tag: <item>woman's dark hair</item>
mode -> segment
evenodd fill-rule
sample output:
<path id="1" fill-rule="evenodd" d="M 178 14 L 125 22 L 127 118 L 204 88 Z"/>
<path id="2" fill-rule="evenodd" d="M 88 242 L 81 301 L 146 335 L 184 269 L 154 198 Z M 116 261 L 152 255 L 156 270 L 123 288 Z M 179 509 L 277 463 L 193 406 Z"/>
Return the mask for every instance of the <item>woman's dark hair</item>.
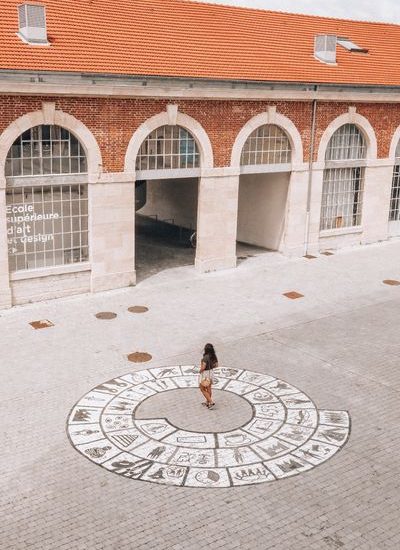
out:
<path id="1" fill-rule="evenodd" d="M 208 355 L 210 359 L 212 365 L 218 362 L 214 347 L 211 343 L 207 343 L 204 348 L 204 355 Z"/>

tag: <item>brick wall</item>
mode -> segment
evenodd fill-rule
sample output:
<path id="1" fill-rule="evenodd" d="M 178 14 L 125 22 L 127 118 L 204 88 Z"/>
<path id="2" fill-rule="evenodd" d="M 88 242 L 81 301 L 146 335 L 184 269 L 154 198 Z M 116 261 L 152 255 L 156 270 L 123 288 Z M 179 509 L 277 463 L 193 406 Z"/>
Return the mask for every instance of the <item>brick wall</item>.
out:
<path id="1" fill-rule="evenodd" d="M 268 105 L 276 105 L 277 110 L 292 120 L 302 136 L 305 160 L 309 158 L 312 106 L 310 102 L 225 101 L 197 100 L 124 99 L 104 98 L 65 98 L 18 96 L 1 96 L 0 101 L 0 133 L 13 121 L 24 114 L 40 109 L 43 101 L 56 101 L 56 107 L 74 116 L 85 124 L 92 132 L 99 144 L 102 153 L 104 170 L 109 173 L 123 171 L 125 154 L 132 134 L 146 119 L 165 110 L 168 103 L 178 104 L 181 112 L 189 115 L 198 121 L 208 134 L 214 150 L 215 166 L 227 166 L 230 162 L 231 150 L 236 137 L 243 125 L 252 117 L 267 110 Z M 377 136 L 379 158 L 387 158 L 393 133 L 400 124 L 400 104 L 357 104 L 357 111 L 368 119 L 374 128 Z M 348 110 L 349 105 L 337 102 L 325 102 L 318 105 L 316 151 L 322 134 L 331 121 Z"/>

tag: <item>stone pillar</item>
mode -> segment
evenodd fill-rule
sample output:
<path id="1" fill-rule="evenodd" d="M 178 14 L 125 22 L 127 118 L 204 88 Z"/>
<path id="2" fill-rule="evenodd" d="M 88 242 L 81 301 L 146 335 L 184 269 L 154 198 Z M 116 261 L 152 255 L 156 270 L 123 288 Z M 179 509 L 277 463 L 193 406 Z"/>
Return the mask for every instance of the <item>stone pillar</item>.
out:
<path id="1" fill-rule="evenodd" d="M 91 281 L 91 291 L 96 292 L 135 285 L 136 280 L 135 267 L 135 179 L 133 175 L 125 174 L 103 174 L 98 182 L 89 184 L 90 259 L 92 268 Z"/>
<path id="2" fill-rule="evenodd" d="M 387 165 L 379 166 L 370 166 L 365 169 L 364 191 L 362 217 L 361 222 L 363 228 L 362 243 L 366 244 L 380 241 L 387 240 L 388 236 L 388 226 L 393 170 L 393 164 Z"/>
<path id="3" fill-rule="evenodd" d="M 236 267 L 236 244 L 239 184 L 239 175 L 236 171 L 228 169 L 211 169 L 201 175 L 199 186 L 197 236 L 197 244 L 195 266 L 201 272 L 205 272 Z"/>
<path id="4" fill-rule="evenodd" d="M 291 174 L 287 201 L 285 233 L 282 251 L 285 255 L 298 257 L 304 255 L 304 245 L 306 226 L 308 175 L 309 173 L 306 164 L 303 169 L 293 170 Z"/>
<path id="5" fill-rule="evenodd" d="M 308 254 L 319 253 L 320 226 L 321 210 L 323 183 L 323 175 L 324 171 L 322 167 L 315 167 L 313 170 L 311 188 L 311 196 L 308 233 Z"/>
<path id="6" fill-rule="evenodd" d="M 0 178 L 0 309 L 3 309 L 11 307 L 12 303 L 9 272 L 8 257 L 7 226 L 6 201 L 6 195 L 5 191 L 6 183 L 5 178 Z"/>

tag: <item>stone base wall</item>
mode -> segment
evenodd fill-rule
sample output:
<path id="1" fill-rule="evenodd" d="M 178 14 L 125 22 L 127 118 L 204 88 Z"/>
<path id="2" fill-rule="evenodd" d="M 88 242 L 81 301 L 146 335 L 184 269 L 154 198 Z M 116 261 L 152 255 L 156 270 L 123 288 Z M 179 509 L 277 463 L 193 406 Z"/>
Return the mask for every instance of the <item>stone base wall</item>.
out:
<path id="1" fill-rule="evenodd" d="M 16 305 L 42 301 L 57 298 L 81 294 L 90 292 L 90 272 L 78 272 L 65 274 L 25 279 L 11 282 L 12 305 Z"/>

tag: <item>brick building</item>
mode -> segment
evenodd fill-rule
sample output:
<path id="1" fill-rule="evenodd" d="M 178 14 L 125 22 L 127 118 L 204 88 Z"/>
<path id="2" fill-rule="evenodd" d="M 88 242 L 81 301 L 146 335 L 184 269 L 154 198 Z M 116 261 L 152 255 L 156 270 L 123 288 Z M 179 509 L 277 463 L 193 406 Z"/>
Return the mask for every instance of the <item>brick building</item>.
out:
<path id="1" fill-rule="evenodd" d="M 237 240 L 294 256 L 352 245 L 362 245 L 400 236 L 400 72 L 400 25 L 360 22 L 231 7 L 184 0 L 121 0 L 114 4 L 104 0 L 22 2 L 3 0 L 0 24 L 0 307 L 70 294 L 111 289 L 135 284 L 135 217 L 157 215 L 179 227 L 197 229 L 196 268 L 203 271 L 235 267 Z"/>

